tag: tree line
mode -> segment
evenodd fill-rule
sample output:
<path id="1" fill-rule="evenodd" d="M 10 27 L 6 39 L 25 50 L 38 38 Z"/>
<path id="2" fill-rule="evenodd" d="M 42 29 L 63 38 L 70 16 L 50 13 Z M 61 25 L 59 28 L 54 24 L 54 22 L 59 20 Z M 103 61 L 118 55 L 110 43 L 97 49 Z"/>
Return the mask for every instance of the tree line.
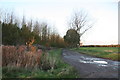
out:
<path id="1" fill-rule="evenodd" d="M 2 25 L 2 44 L 5 45 L 24 45 L 29 41 L 34 38 L 35 40 L 34 44 L 38 44 L 43 45 L 49 47 L 76 47 L 80 45 L 81 38 L 85 32 L 89 30 L 92 26 L 93 24 L 90 23 L 87 19 L 87 14 L 81 11 L 79 12 L 75 12 L 72 16 L 70 21 L 69 22 L 69 28 L 66 32 L 66 34 L 63 38 L 59 35 L 55 29 L 50 26 L 47 22 L 44 22 L 40 23 L 39 21 L 27 20 L 26 20 L 24 15 L 22 19 L 21 17 L 21 21 L 12 13 L 0 13 L 3 16 L 0 16 L 0 25 Z"/>
<path id="2" fill-rule="evenodd" d="M 65 43 L 63 38 L 54 30 L 52 30 L 54 29 L 50 27 L 48 23 L 44 22 L 40 23 L 39 21 L 28 20 L 28 23 L 26 20 L 24 15 L 21 22 L 20 23 L 19 19 L 15 18 L 15 15 L 11 14 L 12 13 L 8 13 L 6 14 L 2 14 L 2 19 L 0 16 L 0 23 L 2 26 L 2 44 L 5 45 L 26 45 L 26 42 L 31 40 L 33 37 L 35 40 L 34 44 L 38 44 L 43 45 L 49 47 L 65 47 Z"/>

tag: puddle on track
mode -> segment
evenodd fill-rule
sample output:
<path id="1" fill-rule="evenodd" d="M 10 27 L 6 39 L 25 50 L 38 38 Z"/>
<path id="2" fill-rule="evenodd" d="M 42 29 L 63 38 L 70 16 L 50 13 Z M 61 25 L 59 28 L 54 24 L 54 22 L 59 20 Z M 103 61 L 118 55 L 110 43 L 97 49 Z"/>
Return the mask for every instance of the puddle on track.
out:
<path id="1" fill-rule="evenodd" d="M 107 64 L 107 62 L 103 61 L 89 61 L 79 60 L 80 62 L 85 63 L 98 63 L 103 64 Z"/>
<path id="2" fill-rule="evenodd" d="M 66 58 L 69 58 L 75 61 L 78 61 L 82 63 L 86 63 L 87 65 L 87 63 L 92 64 L 94 64 L 98 66 L 109 67 L 107 66 L 111 67 L 110 66 L 116 69 L 116 67 L 117 69 L 119 64 L 120 66 L 120 62 L 108 60 L 103 59 L 99 58 L 96 58 L 85 56 L 72 55 L 68 55 L 64 53 L 63 52 L 63 56 Z"/>
<path id="3" fill-rule="evenodd" d="M 86 61 L 79 59 L 79 62 L 86 63 L 94 64 L 98 64 L 100 66 L 107 66 L 108 62 L 104 61 Z"/>
<path id="4" fill-rule="evenodd" d="M 117 68 L 119 64 L 119 62 L 111 61 L 105 61 L 104 59 L 98 58 L 85 57 L 81 56 L 78 60 L 80 61 L 78 62 L 84 63 L 95 64 L 99 66 L 104 66 L 105 67 L 110 66 L 114 66 L 114 68 Z M 110 62 L 111 62 L 111 63 L 110 64 Z"/>
<path id="5" fill-rule="evenodd" d="M 95 63 L 106 64 L 108 64 L 108 62 L 104 61 L 92 61 Z"/>

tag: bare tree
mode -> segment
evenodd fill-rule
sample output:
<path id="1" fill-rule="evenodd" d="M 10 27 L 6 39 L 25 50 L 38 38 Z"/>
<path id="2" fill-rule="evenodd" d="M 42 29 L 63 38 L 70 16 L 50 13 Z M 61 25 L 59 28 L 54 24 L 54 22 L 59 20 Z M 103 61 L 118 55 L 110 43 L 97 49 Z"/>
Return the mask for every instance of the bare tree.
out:
<path id="1" fill-rule="evenodd" d="M 26 26 L 26 21 L 25 16 L 23 16 L 22 21 L 22 26 Z"/>
<path id="2" fill-rule="evenodd" d="M 81 36 L 93 26 L 93 23 L 90 23 L 90 21 L 88 21 L 88 18 L 87 13 L 86 13 L 82 11 L 78 12 L 75 12 L 72 17 L 69 23 L 70 27 L 70 28 L 74 29 L 79 33 L 80 37 L 81 40 Z"/>
<path id="3" fill-rule="evenodd" d="M 33 32 L 38 35 L 40 34 L 40 25 L 38 21 L 36 21 L 33 28 Z"/>
<path id="4" fill-rule="evenodd" d="M 28 23 L 28 27 L 29 31 L 32 31 L 33 24 L 33 20 L 31 19 Z"/>
<path id="5" fill-rule="evenodd" d="M 0 8 L 0 25 L 2 21 L 2 10 Z"/>
<path id="6" fill-rule="evenodd" d="M 14 18 L 15 16 L 13 12 L 11 12 L 10 17 L 10 21 L 8 22 L 12 24 L 14 22 Z"/>

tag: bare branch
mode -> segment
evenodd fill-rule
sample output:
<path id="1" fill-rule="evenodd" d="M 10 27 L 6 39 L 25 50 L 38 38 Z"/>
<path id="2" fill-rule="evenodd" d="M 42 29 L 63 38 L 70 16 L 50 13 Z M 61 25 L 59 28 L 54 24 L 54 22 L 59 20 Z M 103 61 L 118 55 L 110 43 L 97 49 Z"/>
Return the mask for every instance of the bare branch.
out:
<path id="1" fill-rule="evenodd" d="M 72 29 L 74 29 L 79 33 L 80 37 L 80 39 L 82 35 L 91 28 L 92 28 L 93 25 L 88 21 L 88 14 L 84 13 L 86 12 L 81 11 L 80 12 L 76 12 L 74 13 L 70 22 L 70 25 Z"/>
<path id="2" fill-rule="evenodd" d="M 80 36 L 81 36 L 87 31 L 91 28 L 93 27 L 91 26 L 90 26 L 82 32 Z"/>

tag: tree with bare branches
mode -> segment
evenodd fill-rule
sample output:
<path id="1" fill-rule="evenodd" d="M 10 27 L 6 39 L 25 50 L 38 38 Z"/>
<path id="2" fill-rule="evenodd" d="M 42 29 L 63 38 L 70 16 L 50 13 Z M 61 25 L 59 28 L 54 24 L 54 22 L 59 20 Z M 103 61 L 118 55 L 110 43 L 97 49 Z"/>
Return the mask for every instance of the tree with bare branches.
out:
<path id="1" fill-rule="evenodd" d="M 81 36 L 93 26 L 92 22 L 91 24 L 89 20 L 88 21 L 88 17 L 87 13 L 86 13 L 82 11 L 78 12 L 75 12 L 72 17 L 70 21 L 69 22 L 70 29 L 75 29 L 78 33 L 80 35 L 80 39 L 81 41 Z"/>

